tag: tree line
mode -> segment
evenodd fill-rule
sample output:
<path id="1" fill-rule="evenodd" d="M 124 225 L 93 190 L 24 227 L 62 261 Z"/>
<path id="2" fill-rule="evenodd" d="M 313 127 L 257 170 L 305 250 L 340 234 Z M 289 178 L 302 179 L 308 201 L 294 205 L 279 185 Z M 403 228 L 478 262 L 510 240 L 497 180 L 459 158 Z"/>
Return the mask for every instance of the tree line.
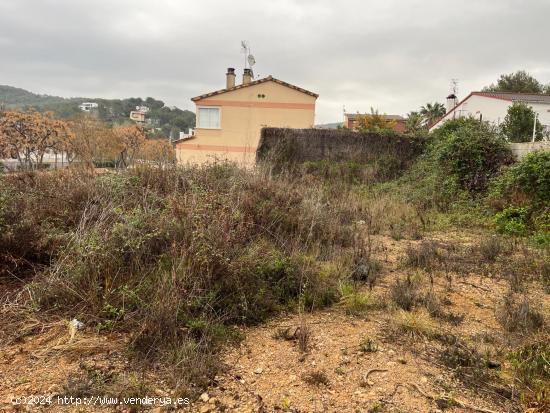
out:
<path id="1" fill-rule="evenodd" d="M 171 144 L 165 140 L 148 138 L 143 128 L 135 124 L 117 125 L 111 126 L 92 116 L 82 113 L 68 121 L 56 119 L 52 112 L 40 112 L 33 110 L 26 111 L 0 111 L 0 158 L 8 158 L 17 159 L 20 169 L 39 169 L 44 167 L 44 158 L 46 154 L 59 155 L 62 161 L 70 164 L 76 161 L 81 165 L 92 168 L 99 166 L 128 167 L 138 160 L 161 165 L 175 161 L 175 154 Z"/>

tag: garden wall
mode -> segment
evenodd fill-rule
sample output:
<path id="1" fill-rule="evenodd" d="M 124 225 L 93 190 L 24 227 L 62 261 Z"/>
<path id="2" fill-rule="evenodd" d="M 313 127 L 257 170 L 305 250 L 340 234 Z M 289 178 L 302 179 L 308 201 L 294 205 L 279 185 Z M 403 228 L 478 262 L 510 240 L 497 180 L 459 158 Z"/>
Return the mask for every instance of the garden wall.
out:
<path id="1" fill-rule="evenodd" d="M 391 158 L 402 163 L 407 163 L 417 157 L 422 151 L 424 140 L 419 138 L 411 138 L 397 134 L 383 134 L 371 133 L 365 134 L 346 130 L 314 129 L 262 128 L 260 141 L 257 151 L 257 161 L 270 161 L 274 163 L 299 163 L 309 161 L 327 160 L 342 161 L 349 160 L 364 163 L 385 158 Z"/>
<path id="2" fill-rule="evenodd" d="M 519 160 L 526 155 L 531 152 L 542 150 L 545 151 L 550 151 L 550 142 L 546 141 L 541 141 L 539 142 L 512 143 L 510 143 L 511 149 L 515 157 Z"/>

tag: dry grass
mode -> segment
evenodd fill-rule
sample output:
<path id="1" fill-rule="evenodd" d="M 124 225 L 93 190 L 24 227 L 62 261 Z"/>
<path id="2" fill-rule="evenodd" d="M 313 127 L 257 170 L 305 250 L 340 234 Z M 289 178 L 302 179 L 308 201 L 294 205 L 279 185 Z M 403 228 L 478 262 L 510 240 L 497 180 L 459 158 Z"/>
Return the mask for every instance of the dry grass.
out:
<path id="1" fill-rule="evenodd" d="M 426 310 L 422 309 L 417 311 L 412 312 L 401 310 L 396 311 L 390 318 L 390 331 L 394 337 L 399 336 L 404 336 L 414 340 L 414 339 L 427 338 L 433 338 L 437 332 L 437 326 Z"/>

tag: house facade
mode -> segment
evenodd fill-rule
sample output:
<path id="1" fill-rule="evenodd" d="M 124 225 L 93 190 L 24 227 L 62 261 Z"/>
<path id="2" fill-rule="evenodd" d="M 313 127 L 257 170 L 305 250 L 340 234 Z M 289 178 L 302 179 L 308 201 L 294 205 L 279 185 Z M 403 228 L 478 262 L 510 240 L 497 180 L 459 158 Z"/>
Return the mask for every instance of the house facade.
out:
<path id="1" fill-rule="evenodd" d="M 85 112 L 89 112 L 95 109 L 98 109 L 99 106 L 98 103 L 92 102 L 84 102 L 80 104 L 79 107 L 80 110 Z"/>
<path id="2" fill-rule="evenodd" d="M 498 125 L 503 122 L 507 114 L 508 108 L 515 102 L 519 101 L 527 103 L 538 115 L 538 119 L 545 128 L 547 133 L 550 131 L 550 95 L 497 92 L 472 92 L 464 99 L 457 104 L 448 108 L 447 113 L 433 125 L 430 127 L 430 131 L 437 129 L 448 120 L 464 117 L 474 117 Z"/>
<path id="3" fill-rule="evenodd" d="M 176 143 L 176 155 L 179 163 L 203 163 L 218 160 L 228 160 L 241 164 L 250 165 L 255 162 L 255 155 L 262 127 L 312 128 L 314 124 L 315 105 L 318 95 L 270 76 L 254 81 L 250 69 L 245 69 L 241 85 L 235 85 L 236 74 L 233 68 L 229 68 L 226 75 L 226 88 L 192 98 L 196 106 L 196 125 L 193 135 Z"/>
<path id="4" fill-rule="evenodd" d="M 379 116 L 384 118 L 387 122 L 392 124 L 392 129 L 396 131 L 401 133 L 405 132 L 406 128 L 406 119 L 399 115 L 388 115 L 384 114 Z M 344 121 L 343 126 L 351 130 L 357 130 L 358 118 L 364 116 L 370 116 L 370 114 L 362 114 L 358 113 L 354 114 L 348 113 L 344 113 Z"/>

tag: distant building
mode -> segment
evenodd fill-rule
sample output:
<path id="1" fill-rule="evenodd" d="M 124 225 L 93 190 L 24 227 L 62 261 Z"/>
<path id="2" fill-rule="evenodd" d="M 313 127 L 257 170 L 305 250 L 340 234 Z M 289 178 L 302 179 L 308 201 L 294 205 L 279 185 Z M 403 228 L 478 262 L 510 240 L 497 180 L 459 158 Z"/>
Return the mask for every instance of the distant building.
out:
<path id="1" fill-rule="evenodd" d="M 140 112 L 147 113 L 150 111 L 150 108 L 146 106 L 136 106 L 136 111 Z"/>
<path id="2" fill-rule="evenodd" d="M 137 111 L 131 111 L 129 116 L 131 120 L 141 123 L 145 122 L 145 116 L 146 116 L 145 112 Z"/>
<path id="3" fill-rule="evenodd" d="M 396 131 L 401 133 L 405 132 L 406 128 L 406 119 L 399 115 L 385 115 L 380 114 L 387 122 L 393 124 L 392 129 Z M 358 118 L 365 116 L 369 116 L 372 114 L 365 114 L 355 113 L 357 114 L 344 113 L 344 121 L 343 126 L 351 130 L 357 130 Z"/>
<path id="4" fill-rule="evenodd" d="M 194 130 L 191 128 L 190 127 L 187 133 L 186 133 L 182 131 L 179 132 L 179 135 L 178 140 L 181 140 L 190 138 L 194 136 Z"/>
<path id="5" fill-rule="evenodd" d="M 440 119 L 430 127 L 430 131 L 437 129 L 447 120 L 465 117 L 472 117 L 493 123 L 497 126 L 504 121 L 509 107 L 515 102 L 526 102 L 538 115 L 538 120 L 546 129 L 547 134 L 550 130 L 550 95 L 501 92 L 473 92 L 461 101 L 457 103 L 456 96 L 452 95 L 448 96 L 447 101 L 447 113 Z"/>
<path id="6" fill-rule="evenodd" d="M 179 163 L 201 163 L 218 159 L 229 160 L 248 165 L 255 163 L 255 154 L 260 138 L 261 128 L 266 127 L 312 128 L 314 124 L 315 104 L 318 95 L 309 91 L 274 78 L 270 76 L 254 81 L 250 69 L 244 69 L 242 84 L 235 85 L 235 69 L 229 68 L 226 75 L 226 88 L 192 98 L 196 106 L 196 124 L 194 136 L 176 143 L 176 152 Z"/>
<path id="7" fill-rule="evenodd" d="M 94 109 L 98 109 L 98 103 L 92 102 L 84 102 L 79 105 L 79 108 L 81 111 L 88 112 L 92 111 Z"/>

